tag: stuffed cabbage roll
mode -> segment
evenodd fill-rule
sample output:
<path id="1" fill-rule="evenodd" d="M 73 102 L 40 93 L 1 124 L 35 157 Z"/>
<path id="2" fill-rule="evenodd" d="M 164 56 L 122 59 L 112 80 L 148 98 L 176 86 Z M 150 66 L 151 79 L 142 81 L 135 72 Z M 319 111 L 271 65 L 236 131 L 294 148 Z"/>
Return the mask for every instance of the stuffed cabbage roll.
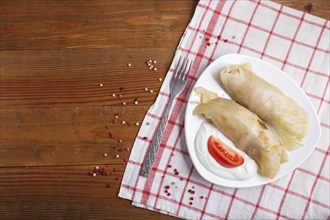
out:
<path id="1" fill-rule="evenodd" d="M 196 93 L 203 93 L 207 95 L 201 94 L 203 102 L 197 105 L 193 112 L 194 115 L 198 115 L 202 114 L 209 120 L 240 149 L 247 153 L 251 158 L 255 160 L 258 165 L 258 172 L 263 176 L 270 178 L 274 178 L 277 174 L 279 172 L 281 163 L 286 162 L 288 159 L 286 151 L 282 146 L 279 137 L 271 130 L 267 128 L 267 127 L 258 116 L 249 110 L 232 100 L 221 98 L 213 94 L 207 93 L 209 91 L 198 88 Z"/>
<path id="2" fill-rule="evenodd" d="M 293 150 L 301 146 L 302 146 L 301 141 L 306 136 L 308 127 L 308 113 L 295 101 L 291 98 L 287 96 L 279 89 L 253 73 L 250 64 L 248 63 L 243 65 L 231 65 L 221 71 L 220 75 L 221 81 L 224 87 L 235 101 L 244 106 L 256 114 L 271 126 L 273 126 L 283 142 L 284 147 L 289 150 Z"/>

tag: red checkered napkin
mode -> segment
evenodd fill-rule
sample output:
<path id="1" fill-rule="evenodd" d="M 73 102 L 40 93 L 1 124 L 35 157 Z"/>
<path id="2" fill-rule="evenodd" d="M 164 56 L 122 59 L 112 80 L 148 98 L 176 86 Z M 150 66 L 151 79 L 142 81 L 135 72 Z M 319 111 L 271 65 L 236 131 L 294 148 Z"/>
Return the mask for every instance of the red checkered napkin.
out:
<path id="1" fill-rule="evenodd" d="M 329 193 L 330 184 L 329 171 L 329 108 L 330 104 L 329 93 L 329 21 L 268 1 L 223 1 L 201 0 L 197 6 L 195 13 L 185 32 L 179 45 L 171 67 L 168 72 L 155 103 L 149 110 L 144 120 L 135 142 L 120 189 L 119 196 L 133 201 L 133 205 L 141 207 L 187 219 L 326 219 L 330 216 Z M 185 144 L 184 129 L 184 115 L 189 93 L 197 78 L 210 63 L 217 58 L 228 53 L 240 53 L 259 58 L 276 66 L 281 69 L 300 85 L 310 99 L 320 118 L 322 130 L 322 137 L 315 150 L 312 154 L 303 164 L 290 174 L 274 182 L 263 186 L 241 189 L 228 188 L 215 185 L 203 179 L 196 171 L 191 161 Z M 173 68 L 181 54 L 194 60 L 188 81 L 185 90 L 175 101 L 152 171 L 147 179 L 139 176 L 140 168 L 153 135 L 165 109 L 165 104 L 169 99 L 169 82 L 173 74 Z"/>

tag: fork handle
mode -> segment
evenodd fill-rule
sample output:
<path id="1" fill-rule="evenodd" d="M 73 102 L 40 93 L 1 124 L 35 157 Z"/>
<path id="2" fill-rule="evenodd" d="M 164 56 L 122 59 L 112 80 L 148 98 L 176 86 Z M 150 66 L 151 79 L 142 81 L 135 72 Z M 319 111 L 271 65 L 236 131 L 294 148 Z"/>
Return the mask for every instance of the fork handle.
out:
<path id="1" fill-rule="evenodd" d="M 141 168 L 140 175 L 144 177 L 148 177 L 160 145 L 163 135 L 169 116 L 170 111 L 174 98 L 171 96 L 166 108 L 163 116 L 159 124 L 148 150 Z"/>

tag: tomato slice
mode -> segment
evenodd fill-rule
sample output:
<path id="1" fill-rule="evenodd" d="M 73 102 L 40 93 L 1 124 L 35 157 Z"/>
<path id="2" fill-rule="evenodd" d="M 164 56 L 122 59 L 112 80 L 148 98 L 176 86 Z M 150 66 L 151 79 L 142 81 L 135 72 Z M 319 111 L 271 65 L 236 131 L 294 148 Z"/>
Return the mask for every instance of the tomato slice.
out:
<path id="1" fill-rule="evenodd" d="M 244 158 L 237 152 L 233 149 L 226 145 L 218 139 L 211 135 L 208 140 L 208 149 L 213 158 L 221 165 L 228 168 L 238 167 L 244 163 Z"/>

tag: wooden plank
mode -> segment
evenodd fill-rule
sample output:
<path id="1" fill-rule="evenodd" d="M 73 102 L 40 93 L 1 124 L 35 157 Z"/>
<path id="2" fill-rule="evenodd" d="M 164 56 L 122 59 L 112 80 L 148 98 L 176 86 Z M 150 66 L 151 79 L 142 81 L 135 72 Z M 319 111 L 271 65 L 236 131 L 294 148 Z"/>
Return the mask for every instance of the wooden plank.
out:
<path id="1" fill-rule="evenodd" d="M 329 20 L 330 18 L 330 1 L 320 0 L 312 0 L 314 1 L 308 0 L 273 0 L 276 2 L 295 9 L 301 11 L 308 13 L 312 15 L 316 16 Z M 310 11 L 309 9 L 308 11 L 309 6 L 307 5 L 311 5 Z"/>
<path id="2" fill-rule="evenodd" d="M 32 167 L 0 168 L 0 174 L 1 178 L 0 185 L 1 198 L 0 207 L 1 219 L 133 219 L 174 219 L 174 218 L 132 206 L 130 201 L 117 198 L 120 181 L 115 178 L 122 176 L 123 170 L 123 166 L 119 165 L 106 167 L 109 175 L 98 175 L 94 177 L 87 175 L 89 171 L 95 168 L 91 166 Z M 119 170 L 114 172 L 114 167 Z"/>
<path id="3" fill-rule="evenodd" d="M 17 166 L 35 166 L 58 165 L 103 164 L 122 164 L 124 158 L 128 159 L 130 151 L 145 114 L 148 108 L 142 105 L 134 106 L 104 106 L 94 107 L 56 108 L 8 109 L 3 109 L 0 111 L 1 119 L 0 132 L 1 136 L 0 159 L 0 166 L 4 167 Z M 117 113 L 118 115 L 117 123 L 113 122 Z M 113 138 L 109 138 L 109 132 L 114 134 Z M 117 154 L 121 158 L 115 158 Z M 120 123 L 124 120 L 125 124 Z M 138 122 L 139 126 L 134 125 Z M 103 156 L 106 152 L 107 157 Z"/>
<path id="4" fill-rule="evenodd" d="M 156 47 L 171 47 L 177 44 L 191 16 L 195 6 L 193 1 L 122 1 L 100 1 L 96 2 L 88 1 L 51 1 L 45 2 L 41 0 L 33 2 L 26 0 L 17 2 L 7 1 L 1 1 L 1 20 L 0 27 L 1 41 L 0 46 L 1 50 L 29 50 L 69 48 L 128 48 L 141 47 L 145 48 Z"/>
<path id="5" fill-rule="evenodd" d="M 167 48 L 156 48 L 154 49 L 126 49 L 128 50 L 116 49 L 65 50 L 43 51 L 6 51 L 0 52 L 1 58 L 0 64 L 1 68 L 0 96 L 1 108 L 45 107 L 64 106 L 109 105 L 120 105 L 124 101 L 131 105 L 134 99 L 138 98 L 143 104 L 151 105 L 153 102 L 161 85 L 159 78 L 164 78 L 171 63 L 174 53 L 169 53 Z M 145 62 L 149 59 L 157 59 L 157 71 L 150 71 Z M 123 95 L 121 99 L 111 97 L 113 93 Z M 155 90 L 153 94 L 144 91 L 145 87 Z M 131 63 L 132 67 L 127 67 L 128 63 Z M 99 86 L 103 83 L 103 87 Z"/>

